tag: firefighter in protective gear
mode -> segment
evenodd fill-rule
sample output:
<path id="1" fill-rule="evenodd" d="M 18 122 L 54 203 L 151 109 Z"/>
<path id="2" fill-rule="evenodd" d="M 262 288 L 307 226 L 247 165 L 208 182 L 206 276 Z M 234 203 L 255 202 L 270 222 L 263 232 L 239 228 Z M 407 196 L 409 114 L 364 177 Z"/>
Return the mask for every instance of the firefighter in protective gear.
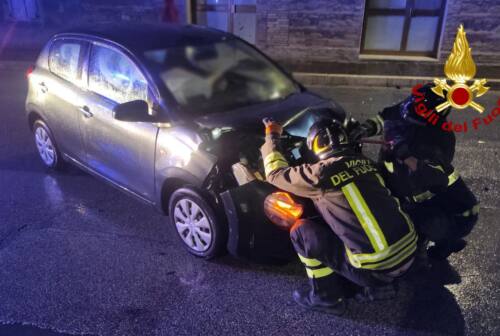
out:
<path id="1" fill-rule="evenodd" d="M 377 169 L 373 162 L 355 151 L 341 125 L 335 121 L 324 119 L 316 122 L 310 129 L 307 141 L 308 147 L 320 158 L 317 163 L 290 167 L 285 157 L 280 151 L 281 126 L 265 118 L 266 140 L 261 150 L 265 168 L 266 180 L 277 187 L 298 196 L 312 199 L 325 222 L 299 221 L 291 229 L 290 234 L 293 245 L 306 269 L 311 285 L 307 290 L 296 290 L 293 295 L 296 302 L 307 308 L 341 314 L 345 309 L 344 287 L 352 282 L 363 288 L 364 298 L 382 298 L 391 297 L 395 294 L 392 282 L 407 271 L 412 263 L 416 247 L 417 236 L 410 218 L 401 210 L 398 200 L 392 197 Z"/>
<path id="2" fill-rule="evenodd" d="M 452 165 L 455 149 L 455 136 L 453 132 L 442 131 L 442 126 L 447 120 L 450 109 L 439 114 L 435 112 L 435 107 L 444 102 L 445 98 L 440 97 L 433 92 L 431 83 L 413 88 L 412 95 L 400 103 L 386 108 L 376 116 L 364 122 L 349 135 L 354 142 L 360 138 L 383 134 L 385 142 L 391 145 L 381 148 L 379 159 L 380 169 L 391 192 L 401 200 L 403 207 L 413 219 L 420 235 L 437 243 L 427 251 L 430 257 L 442 259 L 446 258 L 452 253 L 462 250 L 465 246 L 464 237 L 469 234 L 477 221 L 479 207 L 477 199 L 464 182 Z M 424 249 L 426 244 L 422 243 Z"/>

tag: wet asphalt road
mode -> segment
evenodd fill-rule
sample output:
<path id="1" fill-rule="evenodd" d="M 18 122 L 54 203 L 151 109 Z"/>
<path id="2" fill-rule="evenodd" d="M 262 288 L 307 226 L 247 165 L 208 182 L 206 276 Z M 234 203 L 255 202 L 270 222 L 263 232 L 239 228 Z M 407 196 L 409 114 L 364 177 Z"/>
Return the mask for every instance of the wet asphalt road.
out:
<path id="1" fill-rule="evenodd" d="M 498 137 L 500 120 L 486 132 L 464 138 L 458 150 L 459 166 L 483 202 L 480 222 L 469 239 L 470 243 L 465 252 L 451 258 L 449 265 L 436 265 L 430 274 L 401 284 L 399 297 L 393 301 L 363 305 L 351 303 L 347 314 L 341 318 L 301 310 L 291 300 L 291 291 L 306 281 L 305 273 L 298 263 L 277 267 L 250 264 L 227 257 L 208 262 L 190 256 L 182 248 L 165 218 L 153 210 L 94 178 L 76 169 L 61 173 L 46 172 L 39 160 L 24 115 L 25 84 L 21 71 L 0 71 L 0 335 L 199 335 L 467 335 L 500 335 L 500 289 L 498 173 Z M 399 90 L 339 89 L 322 91 L 327 94 L 338 94 L 338 101 L 359 115 L 374 111 L 402 95 Z"/>

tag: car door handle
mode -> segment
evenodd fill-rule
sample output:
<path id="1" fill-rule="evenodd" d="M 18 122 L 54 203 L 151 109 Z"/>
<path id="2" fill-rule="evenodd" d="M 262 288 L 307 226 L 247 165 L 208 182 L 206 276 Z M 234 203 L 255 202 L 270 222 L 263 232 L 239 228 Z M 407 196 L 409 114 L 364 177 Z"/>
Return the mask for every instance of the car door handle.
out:
<path id="1" fill-rule="evenodd" d="M 40 82 L 39 85 L 40 90 L 42 93 L 46 93 L 48 92 L 48 88 L 44 82 Z"/>
<path id="2" fill-rule="evenodd" d="M 89 118 L 93 116 L 93 114 L 88 107 L 89 106 L 84 106 L 80 108 L 79 109 L 81 113 L 82 113 L 85 118 Z"/>

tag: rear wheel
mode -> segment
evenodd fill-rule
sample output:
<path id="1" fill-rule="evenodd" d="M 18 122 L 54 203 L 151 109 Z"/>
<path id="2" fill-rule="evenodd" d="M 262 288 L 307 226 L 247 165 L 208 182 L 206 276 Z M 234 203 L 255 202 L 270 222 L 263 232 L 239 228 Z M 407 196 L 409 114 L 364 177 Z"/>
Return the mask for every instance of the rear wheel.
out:
<path id="1" fill-rule="evenodd" d="M 170 199 L 169 206 L 169 214 L 170 220 L 182 243 L 189 252 L 197 256 L 209 259 L 218 255 L 224 251 L 227 240 L 227 228 L 223 219 L 217 217 L 216 212 L 210 204 L 202 197 L 200 193 L 190 188 L 181 188 L 174 192 Z"/>
<path id="2" fill-rule="evenodd" d="M 38 150 L 39 155 L 44 165 L 48 168 L 56 170 L 63 168 L 64 163 L 61 156 L 51 132 L 47 125 L 41 120 L 36 120 L 33 125 L 33 130 L 35 143 Z"/>

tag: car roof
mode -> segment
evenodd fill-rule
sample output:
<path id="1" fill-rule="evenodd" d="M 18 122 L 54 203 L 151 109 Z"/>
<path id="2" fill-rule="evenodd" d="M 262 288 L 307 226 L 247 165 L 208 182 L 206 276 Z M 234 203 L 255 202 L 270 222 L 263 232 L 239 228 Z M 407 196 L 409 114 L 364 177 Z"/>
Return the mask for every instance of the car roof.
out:
<path id="1" fill-rule="evenodd" d="M 193 25 L 163 24 L 119 24 L 97 25 L 71 28 L 54 36 L 84 36 L 98 38 L 113 41 L 134 52 L 141 52 L 149 50 L 182 46 L 189 45 L 198 45 L 216 42 L 225 39 L 232 38 L 233 35 L 211 28 Z"/>

